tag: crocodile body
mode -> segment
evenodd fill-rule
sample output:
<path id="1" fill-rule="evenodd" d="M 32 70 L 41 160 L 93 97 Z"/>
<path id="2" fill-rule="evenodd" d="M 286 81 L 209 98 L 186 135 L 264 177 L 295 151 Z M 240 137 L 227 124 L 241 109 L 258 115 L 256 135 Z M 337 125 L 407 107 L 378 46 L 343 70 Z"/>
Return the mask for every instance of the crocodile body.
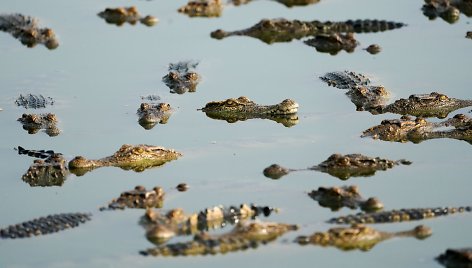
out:
<path id="1" fill-rule="evenodd" d="M 27 155 L 33 157 L 42 159 L 46 159 L 55 155 L 55 152 L 52 150 L 32 150 L 26 149 L 20 146 L 14 150 L 17 150 L 19 155 Z"/>
<path id="2" fill-rule="evenodd" d="M 365 111 L 363 110 L 371 111 L 383 106 L 387 102 L 390 95 L 389 91 L 385 87 L 378 85 L 372 85 L 371 80 L 366 76 L 362 74 L 350 71 L 345 71 L 341 72 L 330 72 L 320 77 L 321 80 L 329 85 L 341 89 L 349 90 L 345 93 L 355 105 L 357 111 Z"/>
<path id="3" fill-rule="evenodd" d="M 265 206 L 259 206 L 242 204 L 238 207 L 234 206 L 229 207 L 219 206 L 208 208 L 196 213 L 186 215 L 182 209 L 174 209 L 165 214 L 161 214 L 159 211 L 148 209 L 145 214 L 141 219 L 140 223 L 146 230 L 146 236 L 148 240 L 156 244 L 161 244 L 165 242 L 176 235 L 180 236 L 194 234 L 208 230 L 221 228 L 228 224 L 234 225 L 238 222 L 257 217 L 260 215 L 269 216 L 275 209 Z"/>
<path id="4" fill-rule="evenodd" d="M 215 101 L 207 103 L 205 107 L 200 110 L 206 113 L 207 116 L 214 119 L 225 120 L 230 123 L 256 118 L 272 120 L 282 124 L 287 127 L 295 125 L 298 121 L 297 113 L 299 105 L 294 101 L 290 99 L 287 99 L 278 104 L 272 105 L 260 105 L 246 97 L 242 96 L 236 99 L 232 98 L 221 101 Z"/>
<path id="5" fill-rule="evenodd" d="M 141 126 L 146 129 L 151 129 L 157 124 L 166 124 L 168 121 L 172 113 L 172 109 L 169 103 L 160 103 L 156 104 L 150 103 L 141 103 L 140 107 L 137 111 L 138 121 Z"/>
<path id="6" fill-rule="evenodd" d="M 436 92 L 431 92 L 433 93 L 417 95 L 419 94 L 410 95 L 408 99 L 401 99 L 397 100 L 393 103 L 381 108 L 380 113 L 384 113 L 389 112 L 404 115 L 410 115 L 420 117 L 434 117 L 443 118 L 447 117 L 450 112 L 466 107 L 472 106 L 472 100 L 465 100 L 453 98 L 447 96 Z"/>
<path id="7" fill-rule="evenodd" d="M 324 246 L 332 246 L 346 251 L 351 250 L 358 249 L 363 251 L 367 251 L 373 248 L 377 243 L 395 237 L 414 237 L 418 239 L 424 239 L 428 237 L 432 234 L 432 230 L 428 227 L 422 225 L 418 226 L 411 230 L 396 232 L 386 232 L 380 231 L 365 225 L 354 224 L 350 227 L 344 227 L 332 228 L 325 232 L 316 232 L 309 236 L 300 236 L 295 240 L 302 245 L 310 244 Z"/>
<path id="8" fill-rule="evenodd" d="M 201 79 L 200 75 L 194 70 L 198 66 L 199 62 L 187 61 L 183 61 L 176 63 L 170 63 L 168 69 L 169 73 L 164 76 L 162 80 L 170 89 L 171 93 L 183 94 L 187 92 L 195 92 L 197 86 Z"/>
<path id="9" fill-rule="evenodd" d="M 91 215 L 86 213 L 65 213 L 59 214 L 51 215 L 20 223 L 15 225 L 11 225 L 5 228 L 0 229 L 0 238 L 7 239 L 24 238 L 34 236 L 44 235 L 59 232 L 63 230 L 76 227 L 81 224 L 89 220 Z"/>
<path id="10" fill-rule="evenodd" d="M 249 223 L 238 223 L 233 230 L 227 233 L 219 235 L 211 235 L 204 233 L 196 235 L 191 242 L 184 242 L 159 246 L 139 252 L 143 255 L 160 256 L 183 256 L 225 254 L 229 252 L 244 250 L 251 248 L 255 248 L 260 245 L 269 243 L 289 231 L 298 230 L 298 226 L 279 223 L 269 223 L 251 222 Z"/>
<path id="11" fill-rule="evenodd" d="M 60 134 L 60 130 L 58 129 L 56 125 L 58 121 L 56 115 L 51 113 L 45 114 L 23 114 L 23 116 L 16 120 L 23 124 L 23 128 L 30 134 L 36 134 L 39 130 L 44 129 L 45 133 L 50 136 L 56 136 Z"/>
<path id="12" fill-rule="evenodd" d="M 411 162 L 404 160 L 394 160 L 384 159 L 377 157 L 370 157 L 359 154 L 349 154 L 345 155 L 337 154 L 332 154 L 328 159 L 317 165 L 309 168 L 310 169 L 327 173 L 331 175 L 345 180 L 351 177 L 368 176 L 373 176 L 377 170 L 386 170 L 392 168 L 397 165 L 404 164 L 411 164 Z"/>
<path id="13" fill-rule="evenodd" d="M 20 94 L 20 95 L 15 101 L 15 105 L 23 107 L 27 109 L 35 109 L 46 108 L 46 107 L 54 104 L 54 100 L 50 97 L 45 97 L 42 95 L 36 95 L 30 94 L 24 95 Z"/>
<path id="14" fill-rule="evenodd" d="M 75 175 L 82 175 L 93 169 L 106 166 L 113 166 L 128 170 L 133 170 L 137 172 L 141 172 L 148 168 L 160 166 L 181 156 L 181 153 L 171 149 L 167 149 L 162 147 L 142 144 L 140 145 L 133 145 L 125 144 L 116 152 L 113 155 L 96 160 L 89 160 L 82 156 L 77 156 L 69 162 L 69 168 Z"/>
<path id="15" fill-rule="evenodd" d="M 299 39 L 310 36 L 315 36 L 320 34 L 343 33 L 356 32 L 356 33 L 384 31 L 403 27 L 406 24 L 386 21 L 384 20 L 352 20 L 337 22 L 303 21 L 297 20 L 275 19 L 263 19 L 252 27 L 242 30 L 232 31 L 228 32 L 220 29 L 211 33 L 211 37 L 218 39 L 222 39 L 231 36 L 247 36 L 256 38 L 268 44 L 271 44 L 277 42 L 289 42 L 295 39 Z"/>
<path id="16" fill-rule="evenodd" d="M 468 0 L 425 0 L 425 3 L 422 8 L 423 14 L 431 20 L 437 19 L 435 18 L 440 17 L 449 23 L 454 23 L 459 20 L 461 12 L 470 18 L 472 15 L 472 1 Z"/>
<path id="17" fill-rule="evenodd" d="M 345 155 L 337 154 L 332 154 L 327 160 L 317 165 L 304 169 L 291 169 L 283 167 L 277 164 L 274 164 L 264 169 L 263 174 L 267 177 L 274 179 L 278 179 L 287 174 L 294 171 L 313 170 L 327 173 L 340 179 L 345 180 L 349 179 L 352 176 L 356 177 L 363 176 L 373 176 L 377 170 L 386 170 L 400 164 L 408 165 L 412 162 L 405 160 L 397 160 L 397 161 L 379 158 L 380 157 L 370 157 L 359 154 L 349 154 Z"/>
<path id="18" fill-rule="evenodd" d="M 130 7 L 106 8 L 105 10 L 98 13 L 98 16 L 104 19 L 107 23 L 112 24 L 119 26 L 123 25 L 124 23 L 128 23 L 134 26 L 138 21 L 147 26 L 151 26 L 155 25 L 158 21 L 158 19 L 149 15 L 142 17 L 135 6 Z"/>
<path id="19" fill-rule="evenodd" d="M 37 44 L 42 44 L 49 49 L 56 49 L 59 45 L 53 30 L 49 28 L 39 28 L 38 20 L 32 17 L 19 14 L 7 14 L 5 15 L 0 15 L 0 31 L 6 32 L 11 34 L 15 38 L 19 40 L 22 44 L 28 47 L 33 47 Z"/>
<path id="20" fill-rule="evenodd" d="M 336 211 L 343 207 L 347 207 L 353 209 L 361 208 L 363 211 L 370 212 L 377 211 L 383 209 L 383 204 L 376 198 L 368 198 L 367 200 L 362 197 L 357 186 L 343 186 L 341 187 L 331 187 L 329 188 L 321 187 L 308 193 L 311 198 L 318 202 L 320 206 L 329 208 L 333 211 Z"/>
<path id="21" fill-rule="evenodd" d="M 121 193 L 119 197 L 110 201 L 108 205 L 100 208 L 101 211 L 106 210 L 122 210 L 126 208 L 142 208 L 140 209 L 149 208 L 160 208 L 163 206 L 164 196 L 165 195 L 164 190 L 160 187 L 155 187 L 151 190 L 146 190 L 146 188 L 142 186 L 136 186 L 135 189 Z"/>
<path id="22" fill-rule="evenodd" d="M 421 220 L 425 219 L 438 217 L 458 213 L 467 212 L 471 212 L 472 209 L 469 205 L 465 207 L 448 207 L 426 208 L 416 208 L 385 211 L 370 213 L 360 213 L 353 215 L 343 216 L 330 219 L 327 223 L 342 224 L 369 223 L 387 223 L 407 221 Z"/>
<path id="23" fill-rule="evenodd" d="M 324 53 L 328 53 L 332 55 L 335 55 L 342 50 L 343 50 L 349 53 L 354 52 L 354 51 L 358 44 L 358 41 L 354 37 L 354 33 L 345 33 L 347 34 L 339 33 L 330 33 L 326 34 L 318 34 L 314 37 L 303 42 L 309 46 L 315 47 L 316 51 Z"/>
<path id="24" fill-rule="evenodd" d="M 27 183 L 32 187 L 36 187 L 38 186 L 43 187 L 58 186 L 62 186 L 67 177 L 69 173 L 67 168 L 66 161 L 62 155 L 58 153 L 54 153 L 45 159 L 39 159 L 34 161 L 33 163 L 22 177 L 22 180 Z"/>
<path id="25" fill-rule="evenodd" d="M 436 258 L 437 261 L 446 267 L 451 268 L 471 268 L 472 266 L 472 248 L 462 248 L 458 249 L 448 249 L 443 253 Z"/>
<path id="26" fill-rule="evenodd" d="M 422 118 L 417 118 L 414 120 L 407 116 L 403 116 L 399 119 L 387 120 L 383 120 L 381 124 L 370 128 L 364 131 L 361 137 L 369 137 L 386 141 L 405 142 L 410 141 L 414 143 L 419 143 L 425 140 L 443 138 L 447 138 L 467 141 L 468 143 L 472 143 L 472 119 L 464 114 L 458 114 L 451 118 L 438 122 L 429 122 Z"/>
<path id="27" fill-rule="evenodd" d="M 179 8 L 177 12 L 183 13 L 191 17 L 217 17 L 221 16 L 223 9 L 223 5 L 222 0 L 191 0 L 185 5 Z"/>

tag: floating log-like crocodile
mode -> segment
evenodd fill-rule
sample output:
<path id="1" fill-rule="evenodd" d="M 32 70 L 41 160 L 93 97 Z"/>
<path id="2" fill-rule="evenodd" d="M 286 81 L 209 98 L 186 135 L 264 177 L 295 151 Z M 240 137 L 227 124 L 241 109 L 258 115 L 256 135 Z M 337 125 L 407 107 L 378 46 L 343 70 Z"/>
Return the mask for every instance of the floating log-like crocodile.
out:
<path id="1" fill-rule="evenodd" d="M 366 199 L 362 197 L 357 186 L 351 185 L 353 186 L 333 187 L 328 188 L 324 187 L 320 187 L 316 190 L 313 190 L 307 194 L 313 199 L 318 202 L 320 206 L 329 208 L 333 211 L 336 211 L 343 207 L 347 207 L 353 209 L 359 208 L 364 211 L 368 212 L 372 212 L 384 209 L 383 208 L 383 204 L 377 198 L 373 197 Z"/>
<path id="2" fill-rule="evenodd" d="M 183 61 L 176 63 L 170 63 L 168 69 L 169 73 L 164 76 L 162 80 L 170 89 L 171 93 L 183 94 L 187 92 L 195 92 L 197 86 L 201 79 L 200 75 L 194 70 L 198 66 L 199 62 L 189 61 Z"/>
<path id="3" fill-rule="evenodd" d="M 372 176 L 379 170 L 386 170 L 400 164 L 407 165 L 411 164 L 411 162 L 403 159 L 395 161 L 376 157 L 375 158 L 366 156 L 359 154 L 349 154 L 345 155 L 337 154 L 332 154 L 327 160 L 317 165 L 304 169 L 291 169 L 285 168 L 277 164 L 274 164 L 264 169 L 263 174 L 267 177 L 274 179 L 278 179 L 287 174 L 294 171 L 313 170 L 327 173 L 343 180 L 347 180 L 351 177 L 368 176 Z"/>
<path id="4" fill-rule="evenodd" d="M 236 99 L 232 98 L 221 101 L 214 101 L 207 103 L 204 108 L 199 109 L 204 112 L 209 117 L 213 119 L 224 120 L 229 123 L 233 123 L 239 121 L 243 121 L 256 118 L 263 119 L 269 119 L 282 124 L 287 127 L 290 127 L 298 123 L 298 118 L 297 113 L 299 105 L 294 100 L 288 99 L 284 100 L 280 103 L 272 105 L 260 105 L 246 97 L 242 96 Z"/>
<path id="5" fill-rule="evenodd" d="M 411 230 L 396 232 L 386 232 L 380 231 L 365 225 L 354 224 L 350 227 L 342 227 L 332 228 L 325 232 L 316 232 L 309 236 L 298 236 L 295 241 L 302 245 L 310 244 L 324 246 L 332 246 L 345 251 L 350 250 L 358 249 L 363 251 L 367 251 L 373 248 L 378 243 L 391 238 L 398 237 L 414 237 L 418 239 L 424 239 L 428 237 L 432 234 L 432 230 L 428 226 L 420 225 Z"/>
<path id="6" fill-rule="evenodd" d="M 368 223 L 387 223 L 407 221 L 412 221 L 438 217 L 457 213 L 470 212 L 472 211 L 472 207 L 468 206 L 463 207 L 448 207 L 426 208 L 416 208 L 404 209 L 385 211 L 370 213 L 361 213 L 333 218 L 328 221 L 328 223 L 343 224 Z"/>
<path id="7" fill-rule="evenodd" d="M 159 22 L 156 17 L 149 15 L 142 17 L 135 6 L 130 7 L 106 8 L 105 10 L 98 13 L 98 16 L 104 19 L 107 23 L 112 24 L 119 26 L 123 25 L 124 23 L 128 23 L 134 26 L 138 21 L 147 26 L 152 26 Z"/>
<path id="8" fill-rule="evenodd" d="M 0 15 L 0 31 L 6 32 L 11 34 L 15 38 L 19 40 L 22 44 L 28 47 L 33 47 L 37 44 L 42 44 L 49 49 L 56 49 L 59 45 L 53 30 L 49 28 L 39 28 L 38 20 L 32 17 L 20 14 L 6 14 L 4 15 Z"/>

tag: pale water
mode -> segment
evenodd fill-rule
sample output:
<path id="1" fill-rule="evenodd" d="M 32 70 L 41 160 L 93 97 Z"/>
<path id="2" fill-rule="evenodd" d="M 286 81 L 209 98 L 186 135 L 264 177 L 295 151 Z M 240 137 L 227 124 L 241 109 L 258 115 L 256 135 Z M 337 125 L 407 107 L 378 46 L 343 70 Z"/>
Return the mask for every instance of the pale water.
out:
<path id="1" fill-rule="evenodd" d="M 262 0 L 238 7 L 227 7 L 220 18 L 190 18 L 175 11 L 187 1 L 48 1 L 4 0 L 0 5 L 1 13 L 17 12 L 38 17 L 42 25 L 54 29 L 61 45 L 51 52 L 42 46 L 26 48 L 8 34 L 0 33 L 0 119 L 1 123 L 0 140 L 0 227 L 46 215 L 67 212 L 92 212 L 92 220 L 78 228 L 42 237 L 0 241 L 0 267 L 259 267 L 313 266 L 330 267 L 362 266 L 367 267 L 440 267 L 433 258 L 448 248 L 470 247 L 472 240 L 472 214 L 464 214 L 411 223 L 376 225 L 382 231 L 400 231 L 423 223 L 433 228 L 433 236 L 423 241 L 410 238 L 386 240 L 367 252 L 299 245 L 292 242 L 296 236 L 326 230 L 332 226 L 325 223 L 326 219 L 354 212 L 346 208 L 334 213 L 310 199 L 306 193 L 321 186 L 358 185 L 364 197 L 378 196 L 387 208 L 452 206 L 471 205 L 471 145 L 463 141 L 440 139 L 419 143 L 394 143 L 360 138 L 361 131 L 397 115 L 387 114 L 374 116 L 366 112 L 357 112 L 343 91 L 326 85 L 317 78 L 329 71 L 351 70 L 363 73 L 391 90 L 394 99 L 417 93 L 441 92 L 453 97 L 470 99 L 470 60 L 472 41 L 463 36 L 472 29 L 471 20 L 464 15 L 453 25 L 439 19 L 430 22 L 421 12 L 422 0 L 379 1 L 375 0 L 324 0 L 311 6 L 288 8 L 276 2 Z M 144 211 L 134 210 L 99 212 L 97 208 L 135 185 L 160 186 L 168 191 L 164 209 L 180 207 L 189 212 L 220 204 L 254 203 L 280 208 L 280 212 L 267 220 L 301 225 L 300 230 L 286 234 L 275 242 L 257 249 L 215 256 L 170 258 L 143 257 L 137 252 L 154 246 L 146 240 L 143 228 L 136 223 Z M 299 40 L 269 45 L 249 37 L 233 37 L 222 40 L 210 39 L 210 32 L 217 29 L 232 30 L 247 28 L 262 18 L 279 18 L 308 20 L 386 19 L 407 23 L 408 27 L 388 32 L 356 35 L 361 45 L 352 53 L 341 52 L 335 56 L 319 53 Z M 126 143 L 159 145 L 181 151 L 185 156 L 161 167 L 137 173 L 116 168 L 101 168 L 80 177 L 70 175 L 62 187 L 31 187 L 20 179 L 33 159 L 18 154 L 12 149 L 20 144 L 24 148 L 54 150 L 70 159 L 76 155 L 98 158 L 109 155 Z M 407 158 L 414 164 L 380 172 L 374 176 L 343 181 L 320 172 L 297 172 L 275 181 L 264 177 L 261 170 L 273 163 L 294 168 L 304 168 L 321 162 L 334 152 L 356 153 L 393 159 Z M 272 121 L 257 119 L 230 124 L 224 121 L 210 119 L 198 110 L 208 102 L 244 95 L 261 104 L 272 104 L 291 97 L 300 104 L 298 125 L 288 128 Z M 168 65 L 183 60 L 199 60 L 197 70 L 203 78 L 195 93 L 171 94 L 160 78 L 166 74 Z M 146 131 L 137 122 L 136 111 L 141 101 L 140 95 L 156 94 L 176 108 L 168 123 Z M 106 8 L 136 5 L 142 14 L 158 16 L 160 23 L 150 28 L 140 24 L 118 27 L 106 23 L 95 14 Z M 42 133 L 29 135 L 16 120 L 24 112 L 53 112 L 59 117 L 62 133 L 55 138 Z M 37 111 L 16 107 L 14 101 L 22 93 L 44 94 L 57 100 L 54 106 Z M 379 44 L 384 50 L 373 56 L 361 49 L 373 43 Z M 189 183 L 190 190 L 182 194 L 172 189 L 180 182 Z M 471 107 L 451 113 L 469 113 Z"/>

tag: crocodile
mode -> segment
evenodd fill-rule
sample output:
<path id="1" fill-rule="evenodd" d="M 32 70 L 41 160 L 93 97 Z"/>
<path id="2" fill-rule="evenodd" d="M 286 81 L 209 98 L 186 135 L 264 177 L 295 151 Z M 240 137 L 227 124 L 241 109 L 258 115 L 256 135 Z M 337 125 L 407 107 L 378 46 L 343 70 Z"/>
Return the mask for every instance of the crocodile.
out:
<path id="1" fill-rule="evenodd" d="M 472 106 L 472 100 L 465 100 L 448 97 L 448 96 L 437 92 L 433 92 L 428 94 L 416 94 L 410 95 L 408 99 L 400 99 L 395 101 L 395 102 L 384 107 L 377 107 L 378 113 L 385 113 L 389 112 L 404 115 L 410 115 L 420 117 L 431 117 L 444 118 L 454 111 L 466 107 Z"/>
<path id="2" fill-rule="evenodd" d="M 367 52 L 373 55 L 378 54 L 380 51 L 381 53 L 382 48 L 377 44 L 372 44 L 370 45 L 366 48 L 365 49 Z"/>
<path id="3" fill-rule="evenodd" d="M 55 101 L 50 97 L 46 97 L 40 94 L 41 95 L 36 95 L 30 94 L 24 95 L 20 94 L 20 95 L 15 101 L 16 106 L 21 106 L 27 109 L 36 109 L 45 108 L 48 106 L 53 105 Z"/>
<path id="4" fill-rule="evenodd" d="M 124 23 L 128 23 L 134 26 L 138 21 L 147 26 L 152 26 L 159 22 L 156 17 L 149 15 L 142 17 L 135 6 L 130 7 L 106 8 L 105 10 L 98 13 L 97 15 L 105 20 L 107 23 L 112 24 L 119 26 L 123 25 Z"/>
<path id="5" fill-rule="evenodd" d="M 225 254 L 229 252 L 239 251 L 257 247 L 260 245 L 264 245 L 275 240 L 282 235 L 289 231 L 297 230 L 298 226 L 289 224 L 266 222 L 239 222 L 231 232 L 218 235 L 210 235 L 206 233 L 197 234 L 191 241 L 158 246 L 154 248 L 148 249 L 139 253 L 146 256 L 184 256 Z"/>
<path id="6" fill-rule="evenodd" d="M 314 37 L 304 41 L 305 44 L 312 47 L 315 47 L 316 51 L 324 53 L 328 53 L 332 55 L 335 55 L 342 50 L 344 50 L 349 53 L 353 52 L 359 43 L 354 37 L 354 33 L 348 33 L 344 34 L 342 33 L 328 33 L 326 34 L 318 34 L 314 36 Z"/>
<path id="7" fill-rule="evenodd" d="M 45 114 L 24 114 L 16 120 L 22 123 L 24 129 L 30 134 L 36 134 L 39 130 L 44 129 L 46 134 L 52 137 L 60 134 L 60 130 L 58 129 L 56 125 L 58 121 L 56 115 L 51 113 Z"/>
<path id="8" fill-rule="evenodd" d="M 420 225 L 411 230 L 396 232 L 386 232 L 380 231 L 368 226 L 360 224 L 354 224 L 349 227 L 342 227 L 332 228 L 325 232 L 316 232 L 309 236 L 298 236 L 295 241 L 302 245 L 310 244 L 324 246 L 322 247 L 332 246 L 345 251 L 358 249 L 362 251 L 368 251 L 374 247 L 378 243 L 391 238 L 398 237 L 414 237 L 418 239 L 424 239 L 428 237 L 432 234 L 432 229 L 424 225 Z"/>
<path id="9" fill-rule="evenodd" d="M 204 231 L 223 227 L 228 224 L 232 224 L 262 215 L 268 216 L 277 209 L 266 206 L 261 206 L 242 204 L 238 207 L 234 206 L 227 207 L 221 206 L 217 206 L 205 209 L 199 212 L 191 214 L 185 214 L 183 210 L 178 208 L 171 210 L 165 214 L 155 210 L 147 209 L 145 215 L 141 217 L 140 224 L 146 229 L 146 236 L 148 240 L 156 244 L 162 244 L 177 234 L 178 236 L 194 234 Z"/>
<path id="10" fill-rule="evenodd" d="M 384 209 L 383 208 L 383 204 L 377 198 L 373 197 L 367 199 L 367 200 L 362 197 L 357 186 L 343 186 L 341 187 L 329 187 L 331 188 L 320 187 L 316 190 L 313 190 L 307 194 L 313 199 L 318 202 L 320 206 L 329 208 L 333 211 L 336 211 L 343 207 L 347 207 L 353 209 L 359 208 L 364 211 L 368 212 L 372 212 Z"/>
<path id="11" fill-rule="evenodd" d="M 277 42 L 289 42 L 295 39 L 301 39 L 305 37 L 314 36 L 321 34 L 340 33 L 346 33 L 353 32 L 357 33 L 370 32 L 376 32 L 402 28 L 406 24 L 382 20 L 350 20 L 338 22 L 329 22 L 331 21 L 321 22 L 316 20 L 312 21 L 289 20 L 281 18 L 279 19 L 264 19 L 259 22 L 250 28 L 228 32 L 220 29 L 212 32 L 210 37 L 217 39 L 222 39 L 231 36 L 247 36 L 259 39 L 263 42 L 269 44 Z"/>
<path id="12" fill-rule="evenodd" d="M 398 210 L 383 211 L 370 213 L 361 213 L 333 218 L 327 221 L 328 223 L 339 224 L 369 223 L 388 223 L 420 220 L 444 216 L 457 213 L 470 212 L 472 211 L 472 206 L 466 206 L 464 207 L 448 207 L 426 208 L 406 208 Z"/>
<path id="13" fill-rule="evenodd" d="M 410 141 L 414 143 L 419 143 L 425 140 L 441 138 L 448 138 L 462 140 L 472 144 L 472 119 L 464 114 L 458 114 L 453 117 L 439 122 L 430 122 L 422 118 L 413 119 L 407 116 L 403 116 L 399 119 L 382 120 L 381 124 L 370 128 L 364 131 L 361 137 L 369 137 L 386 141 L 401 142 L 405 142 Z"/>
<path id="14" fill-rule="evenodd" d="M 148 130 L 153 128 L 157 124 L 166 124 L 168 121 L 172 113 L 172 109 L 169 103 L 159 103 L 155 104 L 151 103 L 141 103 L 140 108 L 136 111 L 139 118 L 138 122 L 143 128 Z"/>
<path id="15" fill-rule="evenodd" d="M 466 35 L 465 37 L 469 39 L 472 39 L 472 31 L 468 31 L 467 30 Z"/>
<path id="16" fill-rule="evenodd" d="M 27 238 L 28 237 L 44 235 L 58 232 L 66 229 L 73 228 L 90 220 L 91 219 L 91 215 L 87 213 L 64 213 L 60 214 L 56 214 L 27 221 L 0 229 L 0 238 L 5 239 Z"/>
<path id="17" fill-rule="evenodd" d="M 67 168 L 66 161 L 63 156 L 59 153 L 54 153 L 45 159 L 36 159 L 33 163 L 22 177 L 22 180 L 27 183 L 32 187 L 41 186 L 39 187 L 62 186 L 66 179 L 69 173 Z"/>
<path id="18" fill-rule="evenodd" d="M 317 3 L 321 0 L 273 0 L 284 5 L 287 7 L 301 6 L 305 6 Z M 251 2 L 253 0 L 232 0 L 230 1 L 233 5 L 237 6 Z"/>
<path id="19" fill-rule="evenodd" d="M 341 89 L 347 89 L 346 95 L 350 98 L 351 102 L 355 104 L 357 111 L 367 111 L 376 110 L 380 107 L 384 106 L 388 100 L 390 93 L 386 88 L 380 85 L 372 85 L 371 80 L 363 74 L 350 71 L 344 71 L 340 72 L 329 72 L 319 78 L 330 86 L 332 86 Z"/>
<path id="20" fill-rule="evenodd" d="M 297 113 L 299 105 L 294 100 L 288 99 L 283 100 L 282 102 L 274 105 L 260 105 L 246 97 L 242 96 L 236 99 L 232 98 L 221 101 L 213 101 L 206 104 L 204 108 L 198 109 L 204 112 L 209 117 L 213 119 L 225 120 L 229 123 L 233 123 L 239 121 L 256 118 L 272 120 L 282 124 L 287 127 L 290 127 L 298 123 L 298 118 Z"/>
<path id="21" fill-rule="evenodd" d="M 469 0 L 425 0 L 425 3 L 422 7 L 423 14 L 431 20 L 433 20 L 440 17 L 447 22 L 452 24 L 459 20 L 461 12 L 468 17 L 472 17 L 472 2 Z"/>
<path id="22" fill-rule="evenodd" d="M 138 185 L 132 190 L 121 193 L 119 197 L 110 201 L 108 205 L 99 208 L 100 211 L 107 210 L 115 210 L 119 209 L 122 210 L 126 208 L 162 208 L 165 194 L 163 189 L 158 186 L 154 187 L 152 190 L 148 190 L 143 186 Z"/>
<path id="23" fill-rule="evenodd" d="M 170 89 L 171 93 L 183 94 L 187 92 L 195 92 L 197 86 L 201 79 L 200 75 L 194 70 L 198 66 L 199 62 L 189 61 L 183 61 L 176 63 L 170 63 L 168 69 L 169 73 L 164 76 L 162 80 Z"/>
<path id="24" fill-rule="evenodd" d="M 137 172 L 141 172 L 148 168 L 160 166 L 170 161 L 175 160 L 182 155 L 182 154 L 172 149 L 168 149 L 158 146 L 139 144 L 141 145 L 132 145 L 126 144 L 121 146 L 121 148 L 112 155 L 96 160 L 90 160 L 82 156 L 77 156 L 68 163 L 69 168 L 71 172 L 77 175 L 82 175 L 89 171 L 99 167 L 112 166 L 118 167 L 127 170 L 132 170 Z"/>
<path id="25" fill-rule="evenodd" d="M 349 154 L 345 155 L 337 154 L 332 154 L 327 160 L 317 165 L 303 169 L 291 169 L 285 168 L 277 164 L 274 164 L 264 169 L 263 174 L 267 177 L 274 179 L 278 179 L 287 174 L 293 171 L 312 170 L 324 172 L 343 180 L 348 180 L 351 176 L 355 177 L 364 176 L 362 177 L 373 176 L 377 170 L 386 170 L 400 164 L 407 165 L 411 164 L 411 162 L 403 159 L 395 161 L 393 160 L 384 159 L 377 157 L 373 158 L 359 154 Z"/>
<path id="26" fill-rule="evenodd" d="M 183 13 L 191 17 L 220 17 L 222 13 L 223 9 L 223 5 L 222 0 L 190 0 L 187 4 L 179 8 L 177 12 Z"/>
<path id="27" fill-rule="evenodd" d="M 54 49 L 58 47 L 59 43 L 57 39 L 53 30 L 49 28 L 39 28 L 39 23 L 37 19 L 30 16 L 19 14 L 4 14 L 0 16 L 0 31 L 10 33 L 13 37 L 17 39 L 24 45 L 31 48 L 39 44 L 43 44 L 46 48 L 50 49 Z"/>
<path id="28" fill-rule="evenodd" d="M 53 150 L 31 150 L 23 148 L 21 145 L 14 149 L 17 150 L 19 155 L 27 155 L 33 157 L 42 159 L 46 159 L 51 157 L 56 154 L 55 153 Z"/>
<path id="29" fill-rule="evenodd" d="M 448 249 L 443 253 L 439 255 L 436 259 L 438 262 L 449 268 L 471 268 L 472 266 L 472 248 L 461 248 L 457 249 Z"/>

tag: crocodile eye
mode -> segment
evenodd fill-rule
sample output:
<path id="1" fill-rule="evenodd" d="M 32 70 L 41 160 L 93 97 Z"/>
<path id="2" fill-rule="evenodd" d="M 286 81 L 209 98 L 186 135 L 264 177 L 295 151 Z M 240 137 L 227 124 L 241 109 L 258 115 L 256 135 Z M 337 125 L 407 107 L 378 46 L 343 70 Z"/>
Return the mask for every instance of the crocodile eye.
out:
<path id="1" fill-rule="evenodd" d="M 442 94 L 438 96 L 440 101 L 444 101 L 448 100 L 448 97 L 446 95 L 442 95 Z"/>

